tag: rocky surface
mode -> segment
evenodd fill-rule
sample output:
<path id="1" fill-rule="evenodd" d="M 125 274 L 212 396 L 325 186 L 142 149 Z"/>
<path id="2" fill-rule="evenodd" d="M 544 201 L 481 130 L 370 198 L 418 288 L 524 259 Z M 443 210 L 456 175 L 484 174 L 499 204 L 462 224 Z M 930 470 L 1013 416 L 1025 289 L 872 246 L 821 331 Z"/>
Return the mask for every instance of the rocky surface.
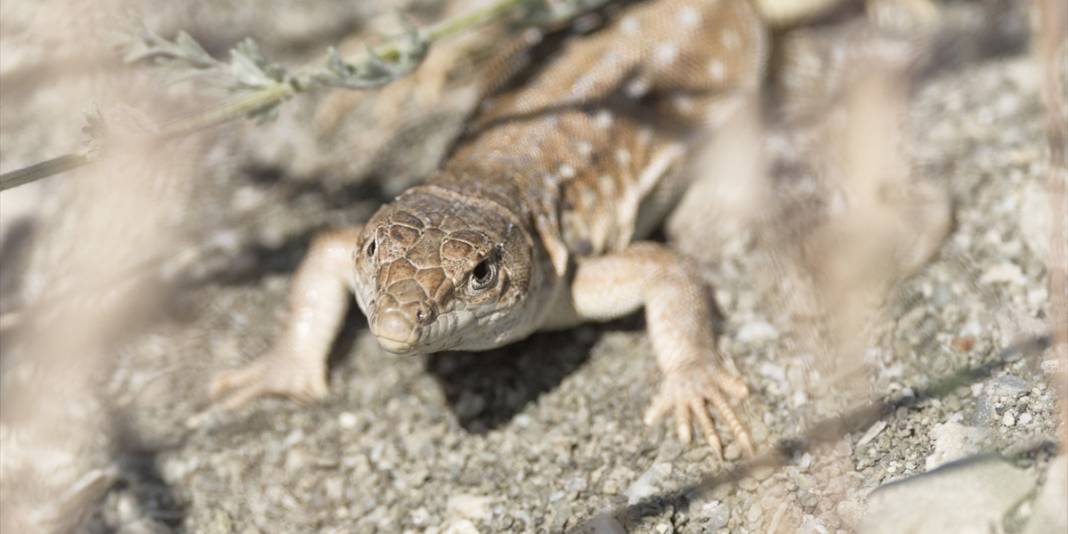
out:
<path id="1" fill-rule="evenodd" d="M 1045 474 L 1056 448 L 1055 396 L 1034 356 L 1024 356 L 944 394 L 925 396 L 925 387 L 956 370 L 993 361 L 1001 348 L 1044 331 L 1045 271 L 1029 230 L 1041 212 L 1027 208 L 1046 171 L 1037 73 L 1022 50 L 1014 49 L 932 74 L 910 93 L 908 120 L 916 151 L 912 167 L 952 197 L 954 226 L 932 260 L 897 286 L 867 357 L 874 370 L 865 377 L 874 393 L 912 399 L 865 428 L 790 458 L 784 467 L 753 469 L 733 483 L 712 484 L 708 491 L 684 491 L 726 471 L 705 446 L 681 446 L 667 427 L 645 427 L 639 419 L 659 379 L 640 317 L 546 334 L 495 351 L 398 359 L 380 351 L 355 311 L 334 350 L 328 399 L 308 406 L 269 398 L 232 413 L 214 411 L 205 395 L 210 375 L 263 353 L 280 330 L 291 273 L 316 229 L 366 219 L 379 203 L 430 170 L 474 101 L 468 85 L 444 85 L 440 95 L 418 93 L 432 77 L 391 89 L 378 105 L 369 97 L 326 95 L 295 103 L 270 127 L 234 126 L 213 133 L 197 164 L 200 171 L 186 208 L 192 241 L 224 243 L 204 254 L 158 320 L 124 340 L 96 376 L 109 441 L 87 454 L 107 453 L 114 481 L 84 527 L 87 532 L 437 532 L 559 531 L 620 532 L 820 532 L 880 528 L 913 497 L 945 484 L 960 486 L 960 492 L 937 491 L 966 509 L 985 496 L 982 468 L 990 467 L 1020 483 L 1001 487 L 995 520 L 1008 532 L 1045 532 L 1043 524 L 1064 519 L 1051 504 L 1064 492 L 1063 465 Z M 776 261 L 759 233 L 742 233 L 720 244 L 705 269 L 722 315 L 720 349 L 732 355 L 754 392 L 744 409 L 755 440 L 766 447 L 831 414 L 816 407 L 828 390 L 813 386 L 813 356 L 804 349 L 810 324 L 782 311 L 792 289 L 775 283 Z M 66 146 L 70 132 L 33 120 L 36 105 L 16 117 L 6 99 L 0 125 L 3 170 Z M 28 141 L 9 153 L 15 130 L 29 124 L 40 138 L 57 137 L 35 153 Z M 2 359 L 5 377 L 18 376 L 20 345 L 4 341 L 13 350 Z M 944 466 L 977 453 L 998 453 L 1007 459 Z M 10 476 L 1 482 L 8 504 L 20 487 Z M 727 462 L 743 461 L 728 437 Z M 337 30 L 344 21 L 307 16 Z M 791 138 L 771 131 L 768 143 Z"/>

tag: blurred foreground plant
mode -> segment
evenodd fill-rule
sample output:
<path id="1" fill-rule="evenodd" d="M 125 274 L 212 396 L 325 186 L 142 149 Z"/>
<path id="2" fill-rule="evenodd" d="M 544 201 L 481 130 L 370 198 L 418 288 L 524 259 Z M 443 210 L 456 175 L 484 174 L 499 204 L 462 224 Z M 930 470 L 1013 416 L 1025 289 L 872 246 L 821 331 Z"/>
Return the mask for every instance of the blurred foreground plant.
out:
<path id="1" fill-rule="evenodd" d="M 247 38 L 230 51 L 230 61 L 226 62 L 214 58 L 189 34 L 181 32 L 171 41 L 145 28 L 124 44 L 123 60 L 129 63 L 151 60 L 185 75 L 207 70 L 222 76 L 234 96 L 218 106 L 188 118 L 177 120 L 159 127 L 152 140 L 165 141 L 243 117 L 266 121 L 274 117 L 280 104 L 295 95 L 322 88 L 377 89 L 407 75 L 420 67 L 434 43 L 491 22 L 511 18 L 514 23 L 525 26 L 552 27 L 605 4 L 610 0 L 495 0 L 487 5 L 422 29 L 406 22 L 403 33 L 385 38 L 381 44 L 368 48 L 362 58 L 354 61 L 346 60 L 331 46 L 323 62 L 293 71 L 267 58 L 253 39 Z M 88 164 L 106 155 L 105 140 L 94 138 L 90 130 L 91 139 L 84 149 L 20 169 L 0 174 L 0 191 L 11 188 Z"/>

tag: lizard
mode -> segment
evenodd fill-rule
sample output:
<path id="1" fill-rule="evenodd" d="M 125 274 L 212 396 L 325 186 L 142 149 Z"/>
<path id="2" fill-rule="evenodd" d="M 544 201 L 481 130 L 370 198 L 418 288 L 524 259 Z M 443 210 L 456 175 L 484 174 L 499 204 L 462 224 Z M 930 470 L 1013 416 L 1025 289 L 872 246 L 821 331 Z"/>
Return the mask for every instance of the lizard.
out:
<path id="1" fill-rule="evenodd" d="M 686 188 L 684 167 L 687 151 L 714 129 L 732 103 L 756 94 L 768 60 L 768 30 L 757 9 L 748 0 L 661 0 L 630 5 L 595 33 L 571 38 L 524 84 L 496 95 L 473 118 L 470 129 L 436 173 L 381 207 L 364 225 L 328 231 L 314 239 L 291 284 L 289 323 L 270 351 L 243 366 L 221 372 L 210 384 L 210 394 L 225 407 L 235 407 L 261 395 L 283 395 L 300 401 L 325 397 L 327 356 L 353 295 L 382 349 L 402 356 L 451 350 L 478 351 L 504 346 L 542 330 L 567 328 L 584 322 L 610 320 L 644 309 L 647 330 L 663 379 L 643 419 L 650 425 L 672 414 L 678 439 L 690 444 L 695 424 L 719 458 L 724 450 L 711 413 L 748 455 L 755 446 L 734 405 L 749 394 L 747 385 L 716 346 L 706 286 L 695 263 L 665 245 L 647 239 Z"/>

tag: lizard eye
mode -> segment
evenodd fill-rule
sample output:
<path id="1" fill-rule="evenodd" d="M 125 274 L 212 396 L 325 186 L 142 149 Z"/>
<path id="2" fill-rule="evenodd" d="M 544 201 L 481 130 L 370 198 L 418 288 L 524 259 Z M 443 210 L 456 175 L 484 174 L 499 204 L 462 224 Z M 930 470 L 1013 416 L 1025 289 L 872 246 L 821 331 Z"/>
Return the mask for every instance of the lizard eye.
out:
<path id="1" fill-rule="evenodd" d="M 472 271 L 469 284 L 472 290 L 477 291 L 482 291 L 493 285 L 496 279 L 497 269 L 496 264 L 489 259 L 485 259 L 478 263 Z"/>
<path id="2" fill-rule="evenodd" d="M 372 238 L 366 246 L 365 250 L 368 257 L 373 257 L 376 251 L 376 241 Z"/>

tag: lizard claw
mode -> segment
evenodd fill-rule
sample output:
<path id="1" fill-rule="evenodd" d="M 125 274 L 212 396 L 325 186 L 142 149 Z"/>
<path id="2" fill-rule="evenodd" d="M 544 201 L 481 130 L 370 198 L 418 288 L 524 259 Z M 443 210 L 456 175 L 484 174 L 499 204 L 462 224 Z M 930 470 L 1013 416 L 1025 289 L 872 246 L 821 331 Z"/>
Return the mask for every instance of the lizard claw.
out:
<path id="1" fill-rule="evenodd" d="M 724 394 L 736 400 L 744 399 L 749 393 L 744 383 L 734 377 L 703 367 L 696 369 L 682 369 L 669 373 L 665 378 L 658 393 L 644 417 L 645 423 L 652 425 L 669 412 L 673 412 L 679 439 L 685 444 L 690 443 L 692 436 L 692 424 L 695 418 L 710 447 L 723 459 L 722 446 L 705 402 L 714 407 L 720 419 L 729 427 L 737 442 L 750 457 L 755 453 L 751 438 Z"/>
<path id="2" fill-rule="evenodd" d="M 220 372 L 211 382 L 209 392 L 212 399 L 220 403 L 223 409 L 234 409 L 257 397 L 268 395 L 279 395 L 301 402 L 309 402 L 323 398 L 328 392 L 324 369 L 320 366 L 310 366 L 272 353 L 251 362 L 241 367 Z"/>

